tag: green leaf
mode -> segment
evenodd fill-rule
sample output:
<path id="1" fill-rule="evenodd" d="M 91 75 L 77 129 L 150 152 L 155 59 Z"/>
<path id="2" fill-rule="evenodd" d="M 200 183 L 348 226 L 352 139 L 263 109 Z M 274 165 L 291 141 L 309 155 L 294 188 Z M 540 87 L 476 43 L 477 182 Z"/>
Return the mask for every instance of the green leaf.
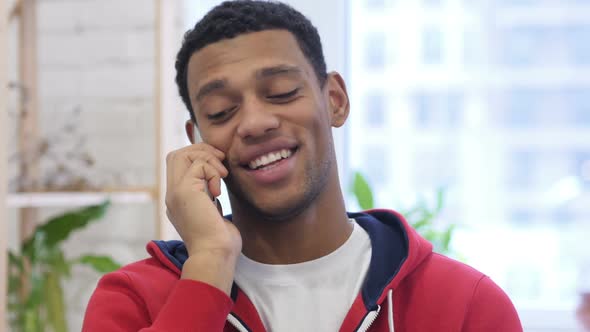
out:
<path id="1" fill-rule="evenodd" d="M 410 223 L 414 229 L 418 231 L 432 224 L 430 218 L 425 217 L 414 222 L 410 221 Z"/>
<path id="2" fill-rule="evenodd" d="M 30 279 L 31 285 L 31 290 L 25 302 L 26 309 L 36 310 L 40 307 L 43 297 L 43 290 L 45 286 L 45 281 L 43 277 L 37 276 L 34 272 Z"/>
<path id="3" fill-rule="evenodd" d="M 415 206 L 406 211 L 403 211 L 402 213 L 408 221 L 414 220 L 416 218 L 415 215 L 419 213 L 420 213 L 421 216 L 423 214 L 423 208 L 419 206 Z M 420 216 L 418 217 L 419 219 L 420 217 Z"/>
<path id="4" fill-rule="evenodd" d="M 20 285 L 21 283 L 19 275 L 10 275 L 8 279 L 8 295 L 12 295 L 16 296 L 18 293 L 19 288 L 20 290 Z"/>
<path id="5" fill-rule="evenodd" d="M 14 253 L 10 251 L 8 251 L 9 266 L 11 266 L 15 268 L 19 271 L 22 271 L 23 269 L 23 264 L 22 257 L 17 255 Z"/>
<path id="6" fill-rule="evenodd" d="M 9 253 L 10 273 L 18 272 L 18 276 L 9 275 L 9 303 L 11 308 L 9 318 L 16 331 L 36 332 L 44 331 L 50 323 L 54 332 L 65 331 L 65 319 L 61 318 L 65 308 L 60 282 L 61 276 L 70 276 L 70 262 L 65 259 L 63 252 L 58 245 L 68 238 L 72 232 L 85 227 L 89 224 L 103 217 L 110 203 L 106 201 L 101 204 L 67 212 L 52 218 L 44 224 L 37 226 L 31 237 L 21 243 L 21 255 Z M 30 263 L 31 269 L 26 276 L 26 283 L 30 283 L 30 291 L 23 300 L 21 296 L 22 281 L 24 262 Z"/>
<path id="7" fill-rule="evenodd" d="M 364 177 L 360 172 L 355 172 L 354 177 L 353 188 L 353 192 L 361 209 L 366 210 L 372 209 L 374 207 L 373 196 L 370 186 Z"/>
<path id="8" fill-rule="evenodd" d="M 21 248 L 22 255 L 24 259 L 28 261 L 31 265 L 35 265 L 38 257 L 43 255 L 44 248 L 45 234 L 41 233 L 35 231 L 29 239 L 22 243 Z"/>
<path id="9" fill-rule="evenodd" d="M 98 205 L 86 207 L 81 209 L 69 212 L 52 218 L 46 223 L 37 227 L 33 235 L 23 243 L 23 251 L 28 252 L 35 252 L 32 247 L 36 247 L 42 244 L 47 247 L 51 247 L 55 246 L 69 237 L 70 233 L 74 231 L 85 227 L 90 223 L 103 217 L 110 203 L 108 200 L 103 203 Z"/>
<path id="10" fill-rule="evenodd" d="M 445 198 L 445 190 L 444 188 L 440 188 L 437 190 L 436 197 L 436 201 L 435 214 L 437 214 L 441 212 L 444 206 Z"/>
<path id="11" fill-rule="evenodd" d="M 422 205 L 418 206 L 412 210 L 412 212 L 407 219 L 412 226 L 417 230 L 428 227 L 431 227 L 433 223 L 433 219 L 434 215 L 427 208 L 423 203 Z"/>
<path id="12" fill-rule="evenodd" d="M 445 232 L 444 231 L 441 237 L 441 241 L 443 249 L 447 252 L 449 251 L 450 242 L 452 237 L 452 235 L 455 225 L 450 225 Z"/>
<path id="13" fill-rule="evenodd" d="M 65 259 L 63 251 L 58 248 L 59 247 L 54 247 L 48 252 L 48 256 L 46 262 L 47 267 L 51 271 L 61 275 L 69 277 L 70 276 L 71 266 L 70 262 Z"/>
<path id="14" fill-rule="evenodd" d="M 436 231 L 432 229 L 428 229 L 423 232 L 422 231 L 422 236 L 430 242 L 436 247 L 437 243 L 437 235 L 438 235 Z"/>
<path id="15" fill-rule="evenodd" d="M 67 325 L 65 316 L 66 312 L 63 295 L 63 290 L 60 283 L 59 275 L 53 272 L 50 272 L 45 275 L 45 301 L 44 305 L 47 315 L 46 319 L 55 332 L 67 332 Z"/>
<path id="16" fill-rule="evenodd" d="M 23 314 L 23 318 L 24 322 L 23 323 L 24 327 L 23 331 L 30 332 L 39 332 L 41 331 L 40 327 L 41 323 L 40 321 L 40 317 L 36 311 L 34 310 L 29 309 L 25 309 L 25 310 Z"/>
<path id="17" fill-rule="evenodd" d="M 114 271 L 120 268 L 121 266 L 119 263 L 115 262 L 112 258 L 108 256 L 90 255 L 84 255 L 79 258 L 72 261 L 89 266 L 99 273 L 106 273 Z"/>

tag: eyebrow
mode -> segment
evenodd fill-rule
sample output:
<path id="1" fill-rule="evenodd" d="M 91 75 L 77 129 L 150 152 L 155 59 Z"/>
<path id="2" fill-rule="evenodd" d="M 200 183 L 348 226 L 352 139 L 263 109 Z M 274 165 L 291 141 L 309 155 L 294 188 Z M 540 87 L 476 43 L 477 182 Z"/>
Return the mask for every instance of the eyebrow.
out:
<path id="1" fill-rule="evenodd" d="M 300 68 L 296 66 L 288 65 L 278 65 L 276 66 L 268 67 L 260 69 L 255 73 L 255 77 L 259 80 L 278 75 L 289 74 L 299 74 L 302 72 Z M 196 101 L 200 101 L 202 99 L 207 95 L 217 90 L 224 89 L 227 85 L 227 79 L 216 79 L 205 84 L 200 88 L 196 95 Z"/>
<path id="2" fill-rule="evenodd" d="M 299 67 L 290 65 L 280 65 L 276 66 L 259 69 L 256 73 L 256 78 L 259 79 L 267 78 L 273 76 L 283 74 L 297 74 L 301 73 L 301 69 Z"/>
<path id="3" fill-rule="evenodd" d="M 227 80 L 225 79 L 218 79 L 207 83 L 200 88 L 196 96 L 196 100 L 199 101 L 204 97 L 209 94 L 217 90 L 223 89 L 227 84 Z"/>

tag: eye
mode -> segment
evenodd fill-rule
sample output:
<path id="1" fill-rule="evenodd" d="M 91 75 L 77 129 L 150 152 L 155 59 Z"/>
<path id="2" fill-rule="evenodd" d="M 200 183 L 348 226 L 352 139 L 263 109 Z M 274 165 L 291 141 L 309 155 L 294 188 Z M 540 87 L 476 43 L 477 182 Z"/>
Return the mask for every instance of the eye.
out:
<path id="1" fill-rule="evenodd" d="M 299 92 L 300 88 L 295 88 L 295 89 L 285 93 L 277 94 L 268 96 L 267 98 L 273 100 L 279 101 L 288 99 L 293 97 Z"/>
<path id="2" fill-rule="evenodd" d="M 213 122 L 221 122 L 228 119 L 231 115 L 237 108 L 237 105 L 233 107 L 229 108 L 222 111 L 207 115 L 207 119 Z"/>

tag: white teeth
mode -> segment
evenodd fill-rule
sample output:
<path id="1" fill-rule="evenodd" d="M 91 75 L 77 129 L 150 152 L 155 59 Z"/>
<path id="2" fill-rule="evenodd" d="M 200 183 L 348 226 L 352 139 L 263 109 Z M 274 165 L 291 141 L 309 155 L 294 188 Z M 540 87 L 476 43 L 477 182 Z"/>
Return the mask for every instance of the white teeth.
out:
<path id="1" fill-rule="evenodd" d="M 282 149 L 282 150 L 274 152 L 269 153 L 254 160 L 249 163 L 249 168 L 251 169 L 255 169 L 266 165 L 276 161 L 282 159 L 290 157 L 292 154 L 291 150 L 286 149 Z"/>

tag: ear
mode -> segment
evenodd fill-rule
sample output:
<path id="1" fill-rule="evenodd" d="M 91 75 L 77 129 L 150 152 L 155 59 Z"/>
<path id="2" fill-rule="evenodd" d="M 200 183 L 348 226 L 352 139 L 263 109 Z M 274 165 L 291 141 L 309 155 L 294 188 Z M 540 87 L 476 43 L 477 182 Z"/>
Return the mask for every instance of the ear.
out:
<path id="1" fill-rule="evenodd" d="M 185 126 L 185 130 L 188 138 L 191 143 L 194 144 L 196 143 L 195 140 L 197 128 L 196 124 L 190 119 L 186 121 Z"/>
<path id="2" fill-rule="evenodd" d="M 349 114 L 350 105 L 345 83 L 341 75 L 335 71 L 328 74 L 325 88 L 328 100 L 331 119 L 331 123 L 333 127 L 339 127 L 344 124 Z"/>

